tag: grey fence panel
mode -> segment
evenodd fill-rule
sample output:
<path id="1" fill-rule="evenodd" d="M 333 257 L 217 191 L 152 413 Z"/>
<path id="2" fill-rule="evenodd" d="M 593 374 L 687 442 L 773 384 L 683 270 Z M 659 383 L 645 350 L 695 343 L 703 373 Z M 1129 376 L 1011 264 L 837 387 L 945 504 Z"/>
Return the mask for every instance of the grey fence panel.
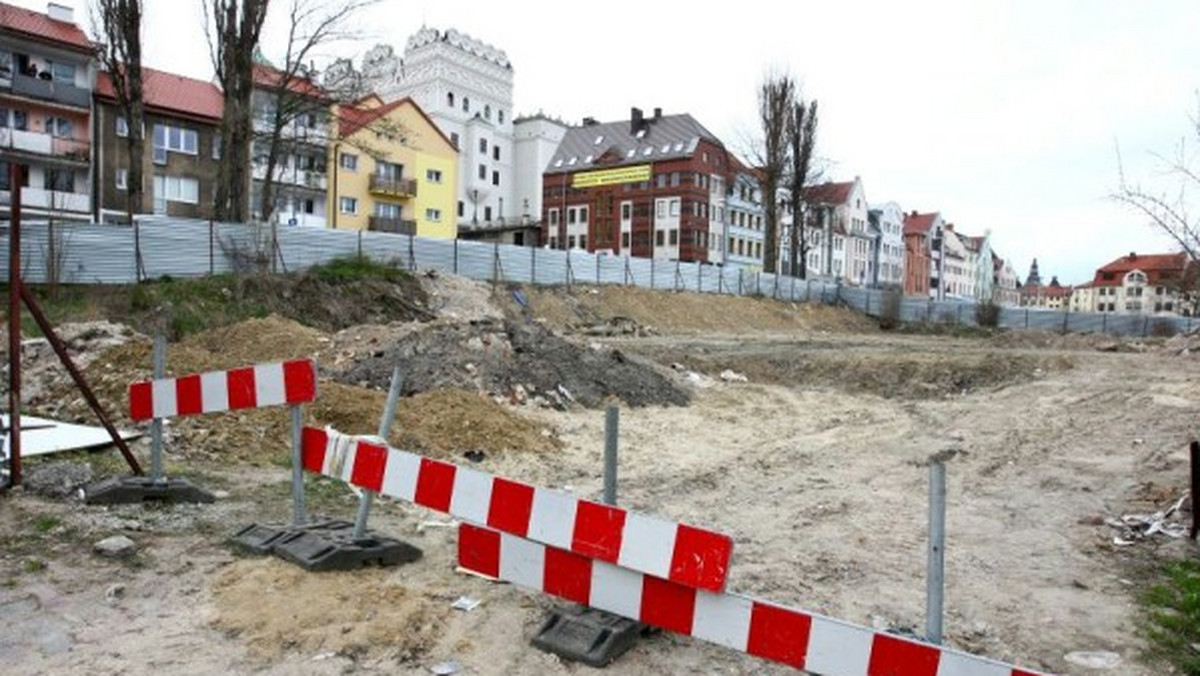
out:
<path id="1" fill-rule="evenodd" d="M 526 284 L 532 282 L 530 260 L 528 253 L 523 247 L 499 246 L 494 249 L 494 255 L 498 260 L 498 267 L 501 281 L 512 283 L 519 283 Z"/>
<path id="2" fill-rule="evenodd" d="M 628 260 L 628 268 L 631 284 L 645 288 L 651 288 L 651 273 L 654 268 L 653 263 L 650 259 L 640 258 L 633 258 Z"/>
<path id="3" fill-rule="evenodd" d="M 627 258 L 619 256 L 610 255 L 600 256 L 600 278 L 602 284 L 622 285 L 626 284 L 626 262 Z"/>
<path id="4" fill-rule="evenodd" d="M 392 234 L 366 231 L 355 235 L 355 249 L 358 250 L 360 240 L 363 257 L 375 262 L 385 264 L 394 264 L 403 267 L 407 266 L 409 250 L 409 242 L 407 237 Z"/>
<path id="5" fill-rule="evenodd" d="M 458 275 L 478 280 L 491 280 L 496 273 L 493 246 L 487 243 L 467 241 L 461 241 L 458 245 Z M 431 247 L 421 249 L 425 252 L 430 256 L 419 258 L 432 259 L 435 253 Z"/>
<path id="6" fill-rule="evenodd" d="M 593 255 L 581 250 L 568 250 L 568 257 L 570 264 L 570 271 L 572 279 L 572 283 L 583 284 L 595 284 L 595 260 Z"/>
<path id="7" fill-rule="evenodd" d="M 551 249 L 539 249 L 535 255 L 535 262 L 536 266 L 534 283 L 548 285 L 566 284 L 567 278 L 567 254 L 563 251 Z"/>

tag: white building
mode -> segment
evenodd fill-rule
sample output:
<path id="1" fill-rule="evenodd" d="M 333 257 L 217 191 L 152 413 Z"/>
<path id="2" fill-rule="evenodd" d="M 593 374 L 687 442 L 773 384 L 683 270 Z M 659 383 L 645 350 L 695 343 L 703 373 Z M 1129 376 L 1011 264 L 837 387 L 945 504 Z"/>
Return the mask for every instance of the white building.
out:
<path id="1" fill-rule="evenodd" d="M 513 68 L 504 51 L 453 29 L 443 31 L 424 27 L 408 40 L 402 58 L 396 57 L 388 45 L 374 47 L 364 58 L 362 78 L 364 88 L 377 92 L 386 102 L 409 96 L 414 99 L 459 149 L 457 217 L 460 225 L 501 224 L 523 215 L 525 207 L 517 198 L 516 153 L 513 115 Z"/>
<path id="2" fill-rule="evenodd" d="M 537 223 L 543 211 L 543 175 L 568 129 L 565 123 L 539 114 L 514 120 L 515 216 L 525 223 Z"/>
<path id="3" fill-rule="evenodd" d="M 726 200 L 725 215 L 727 232 L 724 250 L 724 264 L 744 267 L 752 271 L 757 271 L 763 269 L 764 234 L 762 190 L 757 177 L 749 170 L 744 167 L 739 167 L 732 180 L 732 188 Z"/>
<path id="4" fill-rule="evenodd" d="M 875 255 L 875 274 L 872 285 L 883 287 L 902 287 L 904 279 L 904 251 L 903 230 L 904 212 L 895 201 L 876 205 L 869 210 L 869 218 L 878 230 L 879 238 Z"/>
<path id="5" fill-rule="evenodd" d="M 331 120 L 327 112 L 328 101 L 315 82 L 299 76 L 287 85 L 288 92 L 282 92 L 285 73 L 261 62 L 253 67 L 254 87 L 251 99 L 252 121 L 257 139 L 252 143 L 251 160 L 252 188 L 250 198 L 250 214 L 262 219 L 261 196 L 267 174 L 268 140 L 275 122 L 276 110 L 284 96 L 285 110 L 298 111 L 287 114 L 291 119 L 282 130 L 282 144 L 273 174 L 272 188 L 274 199 L 273 221 L 280 225 L 325 227 L 327 223 L 327 193 L 329 185 L 327 163 L 331 134 Z"/>

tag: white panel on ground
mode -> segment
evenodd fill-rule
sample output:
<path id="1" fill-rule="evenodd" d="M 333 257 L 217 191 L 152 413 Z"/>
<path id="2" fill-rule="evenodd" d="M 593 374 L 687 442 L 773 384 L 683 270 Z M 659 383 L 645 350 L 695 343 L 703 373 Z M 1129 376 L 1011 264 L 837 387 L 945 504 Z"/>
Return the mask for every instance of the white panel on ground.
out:
<path id="1" fill-rule="evenodd" d="M 111 444 L 112 440 L 105 428 L 65 423 L 49 419 L 22 415 L 21 420 L 21 456 L 28 457 L 66 451 L 94 448 Z M 143 433 L 119 430 L 121 437 L 126 440 L 138 438 Z M 7 433 L 3 436 L 4 457 L 7 458 L 11 446 Z M 9 417 L 3 414 L 0 418 L 0 422 L 7 431 L 9 424 Z"/>

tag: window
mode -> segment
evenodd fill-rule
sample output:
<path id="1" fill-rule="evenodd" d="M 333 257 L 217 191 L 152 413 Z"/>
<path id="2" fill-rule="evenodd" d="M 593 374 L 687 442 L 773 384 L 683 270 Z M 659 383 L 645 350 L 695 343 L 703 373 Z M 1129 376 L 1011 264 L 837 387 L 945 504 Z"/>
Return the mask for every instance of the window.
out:
<path id="1" fill-rule="evenodd" d="M 656 215 L 659 219 L 665 217 L 666 201 L 664 200 L 659 200 L 656 204 Z"/>
<path id="2" fill-rule="evenodd" d="M 129 134 L 128 120 L 122 116 L 118 116 L 115 121 L 115 129 L 117 137 L 127 137 Z"/>
<path id="3" fill-rule="evenodd" d="M 352 197 L 341 197 L 339 200 L 339 208 L 342 214 L 357 215 L 358 207 L 357 199 Z"/>
<path id="4" fill-rule="evenodd" d="M 315 201 L 311 199 L 308 199 L 303 202 L 302 211 L 306 214 L 310 214 L 310 215 L 315 213 Z"/>
<path id="5" fill-rule="evenodd" d="M 487 167 L 481 163 L 478 167 L 478 178 L 481 180 L 487 180 Z"/>
<path id="6" fill-rule="evenodd" d="M 559 213 L 558 209 L 549 209 L 549 222 L 551 226 L 557 226 L 559 221 Z"/>
<path id="7" fill-rule="evenodd" d="M 627 221 L 631 220 L 632 212 L 632 205 L 629 203 L 623 203 L 621 207 L 621 218 L 623 221 Z"/>
<path id="8" fill-rule="evenodd" d="M 453 108 L 455 104 L 455 97 L 453 92 L 447 92 L 447 107 Z"/>
<path id="9" fill-rule="evenodd" d="M 443 182 L 443 173 L 439 170 L 429 169 L 426 173 L 426 178 L 427 182 L 431 183 L 435 183 L 439 184 Z"/>
<path id="10" fill-rule="evenodd" d="M 470 107 L 469 98 L 463 96 L 462 107 L 463 112 L 470 112 Z"/>
<path id="11" fill-rule="evenodd" d="M 486 155 L 488 148 L 488 142 L 486 138 L 481 138 L 479 141 L 479 152 Z"/>
<path id="12" fill-rule="evenodd" d="M 340 156 L 340 167 L 349 171 L 357 171 L 357 163 L 358 157 L 356 154 L 346 153 L 342 152 Z"/>
<path id="13" fill-rule="evenodd" d="M 27 130 L 28 122 L 28 116 L 26 111 L 13 109 L 13 129 L 20 131 Z"/>
<path id="14" fill-rule="evenodd" d="M 128 170 L 124 168 L 117 168 L 115 180 L 117 189 L 122 191 L 127 190 Z"/>
<path id="15" fill-rule="evenodd" d="M 450 138 L 451 142 L 455 149 L 459 149 L 459 134 L 455 132 L 452 132 Z"/>
<path id="16" fill-rule="evenodd" d="M 460 200 L 457 203 L 457 216 L 461 219 L 464 215 L 464 202 Z"/>
<path id="17" fill-rule="evenodd" d="M 71 138 L 73 133 L 73 125 L 72 121 L 66 118 L 50 116 L 46 120 L 47 133 L 53 136 L 63 138 Z"/>
<path id="18" fill-rule="evenodd" d="M 677 172 L 671 172 L 670 177 L 670 183 L 671 187 L 676 187 L 680 185 L 680 173 L 676 171 Z"/>
<path id="19" fill-rule="evenodd" d="M 491 118 L 491 109 L 490 104 L 486 104 L 485 107 L 484 111 L 484 115 L 485 119 L 490 120 Z"/>
<path id="20" fill-rule="evenodd" d="M 630 233 L 626 232 L 622 234 L 622 248 L 628 249 L 630 246 Z"/>
<path id="21" fill-rule="evenodd" d="M 505 120 L 505 115 L 503 110 L 502 109 L 498 109 L 497 114 L 498 112 L 498 123 L 503 124 Z"/>
<path id="22" fill-rule="evenodd" d="M 500 175 L 499 171 L 492 171 L 492 185 L 496 186 L 500 186 Z"/>
<path id="23" fill-rule="evenodd" d="M 381 178 L 390 181 L 399 181 L 403 175 L 403 165 L 382 161 L 376 161 L 376 175 Z"/>
<path id="24" fill-rule="evenodd" d="M 485 206 L 485 221 L 492 221 L 492 206 Z"/>
<path id="25" fill-rule="evenodd" d="M 587 248 L 587 235 L 579 235 L 579 246 L 582 250 Z"/>
<path id="26" fill-rule="evenodd" d="M 672 246 L 676 246 L 678 243 L 678 230 L 672 228 L 669 232 L 669 244 Z"/>
<path id="27" fill-rule="evenodd" d="M 493 152 L 493 157 L 494 161 L 500 161 L 500 146 L 493 144 L 492 150 Z"/>
<path id="28" fill-rule="evenodd" d="M 576 238 L 573 234 L 568 237 L 568 248 L 574 249 L 576 245 Z"/>
<path id="29" fill-rule="evenodd" d="M 671 199 L 670 202 L 670 215 L 674 217 L 679 216 L 680 205 L 680 201 L 677 199 Z"/>
<path id="30" fill-rule="evenodd" d="M 219 160 L 221 157 L 221 135 L 218 133 L 214 133 L 211 138 L 211 156 L 213 160 Z"/>
<path id="31" fill-rule="evenodd" d="M 657 188 L 662 188 L 666 187 L 667 175 L 665 174 L 658 174 L 655 179 Z"/>
<path id="32" fill-rule="evenodd" d="M 577 212 L 576 208 L 569 208 L 567 211 L 567 221 L 568 225 L 577 223 Z"/>
<path id="33" fill-rule="evenodd" d="M 65 192 L 74 192 L 74 172 L 69 170 L 53 169 L 48 168 L 44 170 L 44 189 L 52 191 Z"/>
<path id="34" fill-rule="evenodd" d="M 154 180 L 154 195 L 156 199 L 194 204 L 199 204 L 199 184 L 197 179 L 191 178 L 171 176 L 155 175 Z"/>
<path id="35" fill-rule="evenodd" d="M 655 246 L 664 246 L 665 231 L 661 230 L 657 230 L 655 234 Z"/>
<path id="36" fill-rule="evenodd" d="M 1164 287 L 1160 286 L 1157 286 L 1154 294 L 1160 296 L 1164 294 Z"/>
<path id="37" fill-rule="evenodd" d="M 401 205 L 386 203 L 376 203 L 375 208 L 375 216 L 388 219 L 397 220 L 402 219 L 402 209 Z"/>
<path id="38" fill-rule="evenodd" d="M 73 85 L 75 78 L 75 66 L 71 64 L 55 63 L 50 63 L 50 69 L 53 80 L 62 82 Z"/>
<path id="39" fill-rule="evenodd" d="M 548 248 L 553 249 L 557 249 L 557 237 L 553 236 L 549 236 Z"/>
<path id="40" fill-rule="evenodd" d="M 155 124 L 154 128 L 153 145 L 154 149 L 153 154 L 154 163 L 165 164 L 168 151 L 192 155 L 197 155 L 198 143 L 198 135 L 196 131 L 172 126 Z"/>

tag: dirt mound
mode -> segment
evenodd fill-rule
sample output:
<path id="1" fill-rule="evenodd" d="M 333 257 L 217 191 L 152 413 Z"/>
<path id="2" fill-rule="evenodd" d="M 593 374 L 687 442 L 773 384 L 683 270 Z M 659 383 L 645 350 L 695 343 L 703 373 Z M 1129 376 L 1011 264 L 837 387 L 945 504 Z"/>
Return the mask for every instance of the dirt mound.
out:
<path id="1" fill-rule="evenodd" d="M 360 324 L 375 324 L 393 321 L 425 321 L 434 317 L 427 308 L 425 292 L 417 281 L 409 275 L 399 274 L 390 279 L 366 278 L 345 281 L 331 280 L 317 272 L 290 277 L 249 277 L 239 279 L 237 293 L 254 299 L 265 312 L 277 314 L 325 331 L 334 331 Z"/>
<path id="2" fill-rule="evenodd" d="M 447 457 L 469 451 L 479 451 L 489 454 L 516 452 L 546 453 L 558 450 L 562 443 L 548 430 L 480 394 L 456 390 L 444 390 L 419 394 L 401 401 L 393 436 L 401 447 L 437 457 Z"/>
<path id="3" fill-rule="evenodd" d="M 583 346 L 556 335 L 539 324 L 507 321 L 469 324 L 434 324 L 403 336 L 388 349 L 362 357 L 335 378 L 343 383 L 387 388 L 394 364 L 404 369 L 404 392 L 413 393 L 442 389 L 460 389 L 483 392 L 520 401 L 540 397 L 548 401 L 575 401 L 589 407 L 599 406 L 612 395 L 632 406 L 688 404 L 689 393 L 651 363 L 630 358 L 617 350 Z"/>
<path id="4" fill-rule="evenodd" d="M 431 269 L 419 278 L 422 288 L 426 291 L 428 307 L 442 317 L 446 319 L 471 322 L 485 320 L 498 320 L 503 318 L 503 313 L 492 299 L 492 289 L 488 284 L 454 275 L 440 273 Z"/>
<path id="5" fill-rule="evenodd" d="M 390 571 L 367 569 L 345 572 L 308 573 L 288 563 L 269 558 L 236 561 L 221 571 L 213 586 L 218 615 L 212 624 L 218 629 L 241 637 L 256 656 L 265 660 L 293 650 L 305 655 L 336 653 L 352 656 L 383 653 L 404 662 L 422 657 L 438 642 L 444 623 L 445 606 L 397 584 Z"/>
<path id="6" fill-rule="evenodd" d="M 568 331 L 607 322 L 615 318 L 624 318 L 659 332 L 673 332 L 815 330 L 873 332 L 878 330 L 874 322 L 856 311 L 808 303 L 792 303 L 763 298 L 682 292 L 676 293 L 622 286 L 576 286 L 569 290 L 559 287 L 527 287 L 522 289 L 532 313 L 553 329 Z M 514 301 L 504 306 L 511 313 L 517 313 L 520 309 Z"/>
<path id="7" fill-rule="evenodd" d="M 182 341 L 181 346 L 203 348 L 227 363 L 244 365 L 292 359 L 311 358 L 328 340 L 320 331 L 303 325 L 296 321 L 272 315 L 265 318 L 248 320 L 244 322 L 199 333 Z"/>

